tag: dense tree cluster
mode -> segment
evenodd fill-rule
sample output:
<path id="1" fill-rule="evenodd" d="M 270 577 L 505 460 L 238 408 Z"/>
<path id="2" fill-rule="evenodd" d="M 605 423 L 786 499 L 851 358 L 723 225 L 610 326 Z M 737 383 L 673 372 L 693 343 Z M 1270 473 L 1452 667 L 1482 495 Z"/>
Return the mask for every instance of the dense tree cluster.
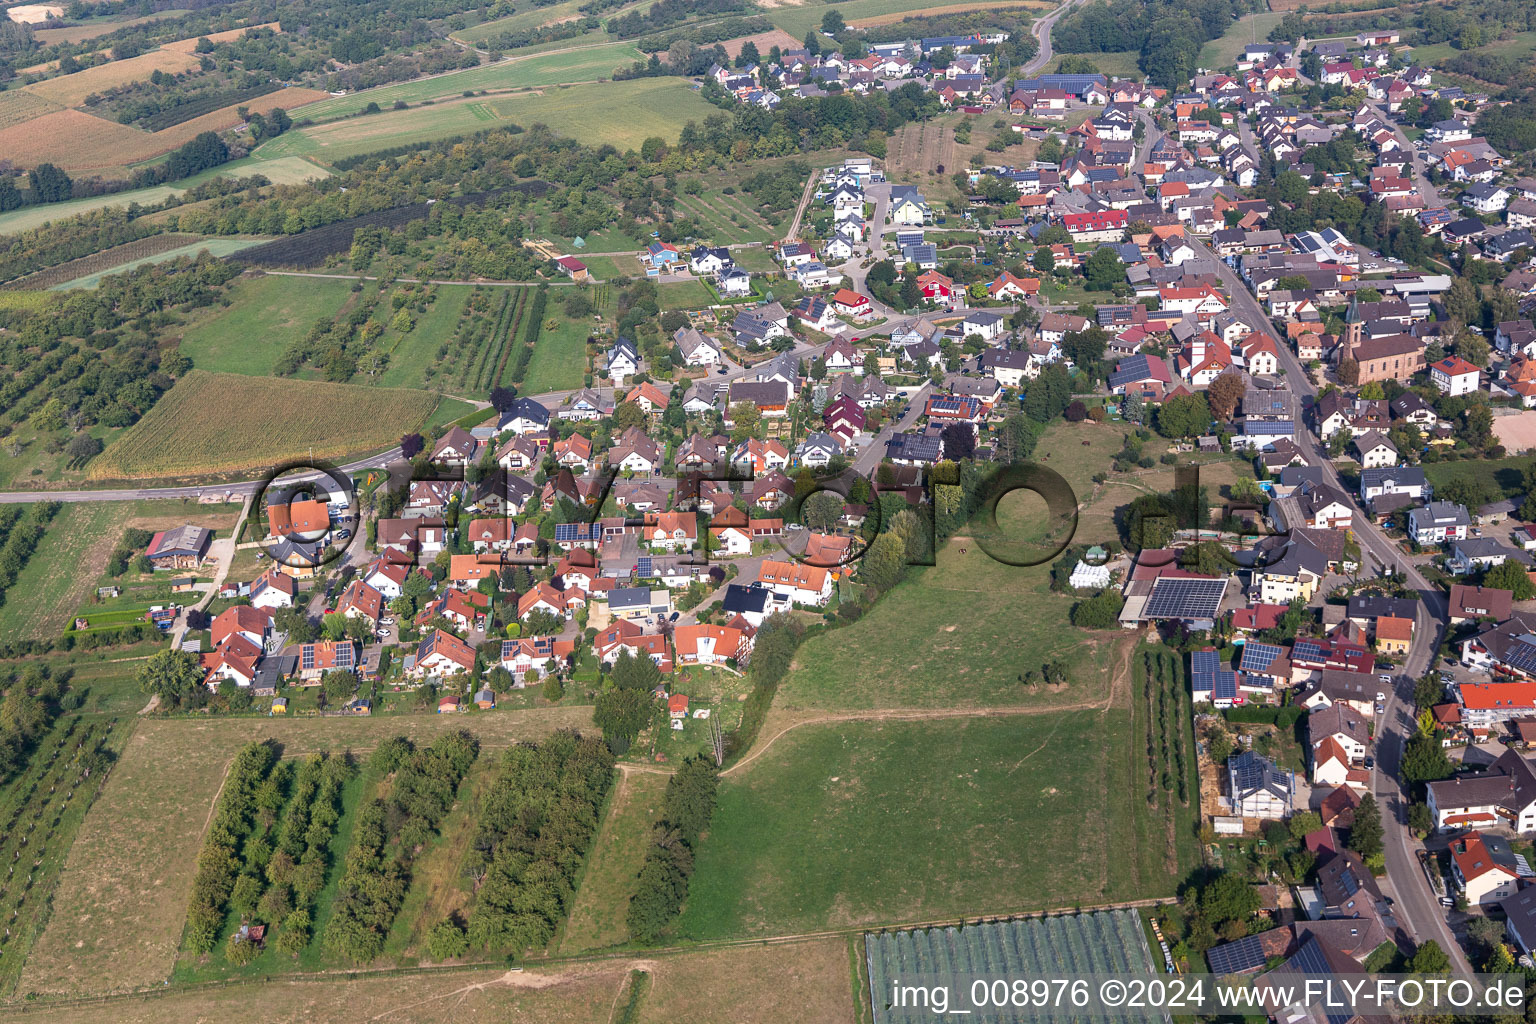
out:
<path id="1" fill-rule="evenodd" d="M 277 750 L 270 742 L 249 744 L 237 754 L 226 776 L 219 802 L 199 855 L 186 928 L 186 945 L 192 952 L 205 953 L 214 949 L 227 905 L 234 892 L 241 861 L 242 847 L 256 822 L 259 792 L 277 760 Z"/>
<path id="2" fill-rule="evenodd" d="M 537 744 L 519 744 L 508 749 L 502 757 L 495 782 L 487 798 L 463 869 L 478 887 L 468 923 L 467 947 L 517 956 L 547 944 L 567 914 L 578 874 L 597 828 L 599 812 L 612 781 L 614 758 L 603 741 L 564 730 Z"/>
<path id="3" fill-rule="evenodd" d="M 404 899 L 410 878 L 410 867 L 420 847 L 430 839 L 455 800 L 457 789 L 478 755 L 478 742 L 466 731 L 441 736 L 428 747 L 417 749 L 403 736 L 378 747 L 370 758 L 370 770 L 393 777 L 388 796 L 371 802 L 360 810 L 325 936 L 327 948 L 351 962 L 361 964 L 374 960 L 382 950 L 384 940 Z"/>
<path id="4" fill-rule="evenodd" d="M 655 941 L 681 911 L 694 865 L 694 850 L 714 811 L 719 770 L 714 762 L 701 756 L 686 759 L 670 778 L 665 792 L 661 816 L 653 828 L 652 841 L 639 875 L 638 884 L 627 911 L 627 923 L 632 937 L 643 942 Z"/>
<path id="5" fill-rule="evenodd" d="M 1139 66 L 1153 84 L 1169 88 L 1181 88 L 1195 72 L 1200 51 L 1204 43 L 1223 34 L 1240 12 L 1239 5 L 1229 0 L 1098 0 L 1065 17 L 1052 28 L 1053 49 L 1065 54 L 1129 51 L 1139 52 Z"/>
<path id="6" fill-rule="evenodd" d="M 15 669 L 6 677 L 2 677 L 4 695 L 0 702 L 0 783 L 6 782 L 25 765 L 38 740 L 49 727 L 58 711 L 68 680 L 68 672 L 54 672 L 48 665 L 33 663 Z"/>

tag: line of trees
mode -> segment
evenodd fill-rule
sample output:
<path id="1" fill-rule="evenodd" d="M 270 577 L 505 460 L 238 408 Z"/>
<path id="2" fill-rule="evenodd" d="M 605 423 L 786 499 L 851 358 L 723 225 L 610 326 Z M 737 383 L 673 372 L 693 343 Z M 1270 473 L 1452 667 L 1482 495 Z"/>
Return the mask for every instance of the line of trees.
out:
<path id="1" fill-rule="evenodd" d="M 5 516 L 11 521 L 0 529 L 6 538 L 0 549 L 0 605 L 4 604 L 8 590 L 15 582 L 18 575 L 32 557 L 49 524 L 60 508 L 59 502 L 40 502 L 12 512 L 8 509 Z"/>
<path id="2" fill-rule="evenodd" d="M 330 861 L 330 849 L 342 812 L 342 790 L 356 773 L 356 766 L 349 752 L 335 757 L 320 752 L 307 757 L 296 770 L 289 807 L 271 853 L 263 868 L 267 886 L 255 908 L 263 921 L 281 925 L 274 947 L 280 952 L 295 955 L 308 945 L 312 923 L 312 908 L 324 885 Z"/>
<path id="3" fill-rule="evenodd" d="M 24 767 L 39 738 L 52 724 L 68 681 L 68 671 L 55 673 L 48 666 L 33 663 L 11 674 L 5 681 L 4 698 L 0 703 L 0 783 L 5 782 Z"/>
<path id="4" fill-rule="evenodd" d="M 670 778 L 666 787 L 661 818 L 653 828 L 651 844 L 640 872 L 638 889 L 631 899 L 627 914 L 627 924 L 633 937 L 643 942 L 654 942 L 680 913 L 687 896 L 689 880 L 694 870 L 694 851 L 700 837 L 710 822 L 716 803 L 719 772 L 712 760 L 698 754 L 686 760 Z"/>
<path id="5" fill-rule="evenodd" d="M 248 744 L 237 754 L 226 778 L 222 795 L 198 859 L 186 929 L 186 946 L 195 953 L 207 953 L 213 949 L 240 869 L 242 847 L 255 822 L 258 791 L 277 761 L 277 748 L 269 742 Z"/>
<path id="6" fill-rule="evenodd" d="M 514 956 L 547 945 L 566 916 L 575 890 L 575 879 L 597 830 L 600 811 L 612 782 L 614 759 L 606 744 L 595 736 L 585 737 L 574 731 L 562 731 L 537 744 L 517 744 L 504 753 L 463 869 L 478 889 L 465 936 L 459 921 L 451 919 L 434 928 L 435 956 L 453 955 L 468 948 Z M 464 941 L 455 940 L 453 931 L 459 931 Z"/>
<path id="7" fill-rule="evenodd" d="M 461 730 L 438 738 L 428 748 L 418 749 L 405 737 L 396 737 L 377 748 L 369 760 L 370 770 L 382 776 L 394 775 L 387 798 L 373 800 L 360 811 L 326 933 L 326 945 L 333 952 L 356 964 L 369 963 L 381 953 L 386 936 L 409 888 L 411 863 L 453 804 L 459 786 L 478 755 L 478 742 L 469 732 Z"/>

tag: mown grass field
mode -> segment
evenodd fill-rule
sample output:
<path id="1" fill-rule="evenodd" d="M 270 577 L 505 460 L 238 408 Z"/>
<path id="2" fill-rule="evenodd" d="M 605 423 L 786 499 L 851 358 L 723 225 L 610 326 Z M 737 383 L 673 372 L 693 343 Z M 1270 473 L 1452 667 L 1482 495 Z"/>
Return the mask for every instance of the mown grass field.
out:
<path id="1" fill-rule="evenodd" d="M 90 479 L 146 479 L 252 471 L 302 457 L 329 459 L 392 447 L 401 435 L 421 427 L 438 407 L 438 395 L 424 391 L 210 373 L 196 369 L 177 383 L 143 418 L 89 464 Z"/>
<path id="2" fill-rule="evenodd" d="M 1154 818 L 1144 799 L 1145 752 L 1133 738 L 1128 685 L 1122 685 L 1112 708 L 1001 717 L 837 722 L 805 725 L 784 735 L 724 780 L 709 834 L 701 845 L 679 933 L 689 939 L 741 938 L 1011 913 L 1173 894 L 1180 872 L 1171 868 L 1161 813 Z"/>
<path id="3" fill-rule="evenodd" d="M 179 348 L 201 370 L 264 376 L 270 374 L 278 356 L 291 341 L 304 337 L 318 319 L 332 317 L 351 296 L 352 281 L 328 278 L 265 275 L 243 277 L 234 282 L 229 294 L 230 304 L 210 310 L 184 332 Z"/>
<path id="4" fill-rule="evenodd" d="M 284 756 L 328 749 L 366 753 L 381 737 L 404 734 L 423 742 L 452 729 L 471 728 L 485 748 L 495 749 L 520 740 L 539 738 L 559 728 L 589 728 L 591 708 L 574 706 L 522 712 L 506 711 L 463 717 L 426 714 L 392 717 L 386 722 L 361 718 L 150 720 L 141 722 L 74 844 L 54 901 L 51 920 L 24 970 L 19 991 L 73 995 L 94 994 L 159 984 L 170 975 L 181 939 L 191 881 L 202 836 L 229 761 L 242 744 L 271 737 L 282 744 Z"/>
<path id="5" fill-rule="evenodd" d="M 1283 13 L 1265 11 L 1243 17 L 1233 22 L 1222 36 L 1208 42 L 1202 47 L 1199 57 L 1199 67 L 1218 68 L 1234 65 L 1245 47 L 1252 43 L 1262 43 L 1266 41 L 1269 33 L 1282 19 Z"/>
<path id="6" fill-rule="evenodd" d="M 592 328 L 588 321 L 574 321 L 558 311 L 560 306 L 550 302 L 545 320 L 553 319 L 557 321 L 555 329 L 543 329 L 530 359 L 526 375 L 520 389 L 522 393 L 535 394 L 581 387 L 586 369 L 586 340 Z"/>
<path id="7" fill-rule="evenodd" d="M 355 115 L 371 101 L 386 109 L 400 101 L 416 106 L 425 100 L 440 101 L 463 96 L 465 91 L 502 91 L 543 87 L 608 78 L 616 67 L 626 66 L 642 56 L 632 43 L 615 43 L 562 52 L 513 57 L 498 63 L 423 79 L 364 90 L 341 97 L 329 98 L 295 109 L 295 117 L 322 122 Z"/>
<path id="8" fill-rule="evenodd" d="M 979 3 L 974 0 L 850 0 L 834 5 L 846 21 L 852 24 L 877 17 L 882 24 L 897 20 L 909 14 L 914 16 L 956 8 L 960 11 L 983 9 L 990 9 L 996 6 L 1017 6 L 1006 2 L 1000 5 Z M 822 16 L 833 6 L 823 3 L 808 3 L 798 4 L 782 3 L 763 12 L 773 24 L 798 40 L 813 29 L 819 32 Z M 1053 5 L 1042 5 L 1046 9 Z"/>
<path id="9" fill-rule="evenodd" d="M 1058 70 L 1063 59 L 1070 55 L 1074 60 L 1080 57 L 1086 59 L 1103 74 L 1113 77 L 1129 77 L 1139 79 L 1144 77 L 1138 66 L 1139 53 L 1135 51 L 1107 51 L 1087 54 L 1075 55 L 1056 54 L 1047 64 L 1045 70 L 1052 73 Z"/>
<path id="10" fill-rule="evenodd" d="M 1104 700 L 1119 636 L 1092 636 L 1073 629 L 1067 620 L 1074 598 L 1049 592 L 1049 566 L 1019 568 L 994 561 L 975 544 L 961 539 L 940 550 L 935 567 L 910 569 L 910 577 L 880 600 L 860 621 L 807 641 L 796 655 L 793 670 L 779 688 L 774 712 L 857 710 L 884 708 L 972 708 L 1026 705 L 1048 707 Z M 1019 679 L 1022 674 L 1055 659 L 1071 664 L 1071 683 L 1060 693 L 1029 691 Z"/>
<path id="11" fill-rule="evenodd" d="M 715 299 L 701 280 L 692 280 L 658 283 L 658 300 L 662 310 L 679 309 L 697 309 L 711 304 Z"/>
<path id="12" fill-rule="evenodd" d="M 492 129 L 509 122 L 525 126 L 541 122 L 570 137 L 584 141 L 610 143 L 621 149 L 636 148 L 650 135 L 675 141 L 683 123 L 690 119 L 701 121 L 715 110 L 685 83 L 674 79 L 656 78 L 614 83 L 582 85 L 512 95 L 465 99 L 327 123 L 289 132 L 265 144 L 260 151 L 263 157 L 300 156 L 329 160 Z"/>
<path id="13" fill-rule="evenodd" d="M 629 939 L 624 915 L 649 843 L 651 830 L 661 812 L 668 775 L 644 771 L 624 771 L 616 781 L 560 942 L 559 953 L 569 955 L 619 944 Z"/>

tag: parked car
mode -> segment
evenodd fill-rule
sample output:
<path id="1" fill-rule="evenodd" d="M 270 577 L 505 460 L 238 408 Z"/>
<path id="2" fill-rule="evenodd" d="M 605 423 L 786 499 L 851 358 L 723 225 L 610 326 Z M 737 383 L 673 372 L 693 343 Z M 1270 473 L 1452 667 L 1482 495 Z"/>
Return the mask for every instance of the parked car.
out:
<path id="1" fill-rule="evenodd" d="M 1368 756 L 1363 759 L 1363 765 L 1365 769 L 1370 770 L 1374 768 L 1374 758 Z"/>

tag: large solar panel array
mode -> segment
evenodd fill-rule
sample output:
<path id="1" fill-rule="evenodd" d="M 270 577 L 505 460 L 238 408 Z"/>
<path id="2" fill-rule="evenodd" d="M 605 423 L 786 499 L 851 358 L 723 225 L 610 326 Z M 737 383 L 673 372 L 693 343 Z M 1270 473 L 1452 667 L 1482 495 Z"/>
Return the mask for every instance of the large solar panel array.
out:
<path id="1" fill-rule="evenodd" d="M 1193 620 L 1215 618 L 1227 585 L 1226 578 L 1210 579 L 1202 578 L 1166 577 L 1156 581 L 1143 613 L 1143 618 Z"/>
<path id="2" fill-rule="evenodd" d="M 1235 941 L 1215 947 L 1207 951 L 1207 959 L 1212 972 L 1218 975 L 1245 973 L 1263 967 L 1267 961 L 1260 938 L 1250 935 Z"/>
<path id="3" fill-rule="evenodd" d="M 1195 675 L 1213 673 L 1220 670 L 1220 659 L 1217 650 L 1203 649 L 1191 652 L 1191 673 Z"/>
<path id="4" fill-rule="evenodd" d="M 1239 671 L 1255 673 L 1266 673 L 1270 667 L 1283 653 L 1283 648 L 1277 645 L 1250 641 L 1244 645 L 1239 667 Z"/>

